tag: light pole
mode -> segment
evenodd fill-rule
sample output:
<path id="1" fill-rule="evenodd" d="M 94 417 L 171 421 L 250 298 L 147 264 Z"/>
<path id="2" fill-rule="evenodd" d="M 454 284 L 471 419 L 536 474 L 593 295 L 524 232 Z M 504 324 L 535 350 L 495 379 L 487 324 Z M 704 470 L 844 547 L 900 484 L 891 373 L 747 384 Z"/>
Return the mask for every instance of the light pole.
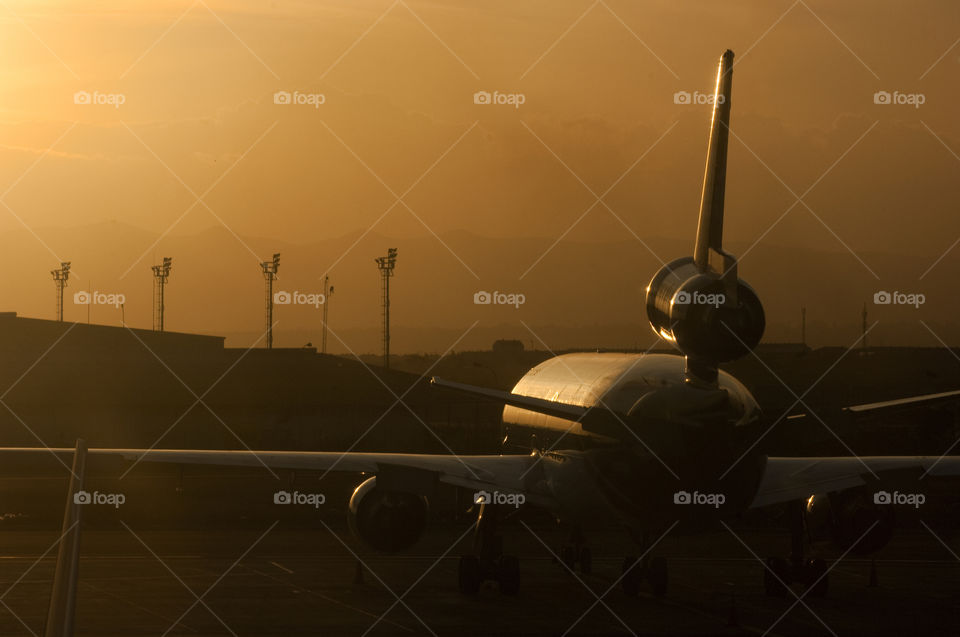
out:
<path id="1" fill-rule="evenodd" d="M 164 332 L 165 291 L 165 286 L 171 270 L 172 262 L 172 258 L 168 257 L 164 257 L 161 265 L 153 265 L 152 270 L 155 278 L 154 311 L 154 323 L 153 330 Z"/>
<path id="2" fill-rule="evenodd" d="M 389 248 L 386 256 L 375 258 L 375 261 L 381 274 L 381 301 L 383 317 L 383 330 L 382 335 L 384 368 L 389 369 L 390 335 L 390 304 L 389 283 L 390 279 L 393 275 L 397 257 L 397 248 Z"/>
<path id="3" fill-rule="evenodd" d="M 265 280 L 265 297 L 267 348 L 272 350 L 273 342 L 273 337 L 272 333 L 273 323 L 273 282 L 276 278 L 279 265 L 280 253 L 275 253 L 272 258 L 272 261 L 265 261 L 261 263 L 261 266 Z"/>
<path id="4" fill-rule="evenodd" d="M 55 282 L 56 288 L 56 311 L 57 321 L 63 322 L 63 292 L 69 278 L 70 266 L 70 262 L 61 262 L 59 269 L 52 270 L 51 274 Z"/>

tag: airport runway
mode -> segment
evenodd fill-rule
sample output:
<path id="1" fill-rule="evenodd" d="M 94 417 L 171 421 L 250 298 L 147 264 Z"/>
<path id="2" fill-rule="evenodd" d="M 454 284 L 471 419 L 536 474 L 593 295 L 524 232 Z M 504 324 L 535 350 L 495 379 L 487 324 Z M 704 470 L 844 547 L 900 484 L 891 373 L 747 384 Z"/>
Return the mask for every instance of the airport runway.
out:
<path id="1" fill-rule="evenodd" d="M 665 539 L 657 549 L 670 561 L 670 591 L 665 599 L 626 597 L 615 584 L 624 552 L 634 550 L 614 533 L 593 537 L 594 574 L 575 577 L 554 561 L 551 554 L 563 537 L 557 529 L 514 525 L 506 531 L 507 547 L 521 556 L 522 588 L 519 597 L 502 597 L 492 584 L 473 599 L 459 595 L 456 584 L 458 556 L 471 545 L 467 526 L 450 522 L 434 529 L 410 555 L 399 557 L 374 556 L 362 550 L 343 527 L 310 529 L 246 525 L 242 530 L 140 531 L 131 527 L 89 530 L 84 537 L 77 616 L 77 635 L 745 635 L 956 635 L 960 630 L 960 563 L 933 535 L 921 529 L 903 534 L 882 552 L 878 564 L 879 587 L 869 587 L 869 561 L 846 558 L 832 569 L 828 599 L 773 599 L 763 596 L 760 563 L 731 532 Z M 0 532 L 3 547 L 0 562 L 0 635 L 28 635 L 41 633 L 53 568 L 53 550 L 45 559 L 37 559 L 57 539 L 55 532 Z M 768 531 L 735 530 L 737 536 L 760 557 L 786 547 L 786 539 Z M 357 562 L 355 550 L 366 565 L 361 582 L 355 581 Z"/>

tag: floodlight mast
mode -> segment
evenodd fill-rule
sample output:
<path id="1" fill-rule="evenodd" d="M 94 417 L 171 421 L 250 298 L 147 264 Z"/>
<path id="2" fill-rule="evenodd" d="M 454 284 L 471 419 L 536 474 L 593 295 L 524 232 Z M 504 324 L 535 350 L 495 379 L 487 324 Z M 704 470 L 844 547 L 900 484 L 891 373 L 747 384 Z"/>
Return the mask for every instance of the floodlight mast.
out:
<path id="1" fill-rule="evenodd" d="M 153 329 L 160 332 L 164 332 L 165 292 L 165 286 L 171 270 L 172 264 L 172 257 L 164 257 L 161 265 L 153 265 L 152 269 L 154 277 L 154 320 Z"/>
<path id="2" fill-rule="evenodd" d="M 397 248 L 389 248 L 386 256 L 375 258 L 375 261 L 381 274 L 381 301 L 383 321 L 382 341 L 383 347 L 383 364 L 384 368 L 389 369 L 390 344 L 390 304 L 389 283 L 390 279 L 393 275 L 397 257 Z"/>
<path id="3" fill-rule="evenodd" d="M 275 253 L 270 261 L 265 261 L 260 264 L 265 278 L 265 298 L 266 320 L 266 334 L 267 338 L 266 345 L 267 349 L 272 349 L 273 343 L 273 282 L 277 277 L 277 273 L 279 266 L 280 253 Z"/>
<path id="4" fill-rule="evenodd" d="M 61 262 L 59 269 L 52 270 L 51 274 L 55 282 L 56 290 L 56 304 L 55 309 L 57 321 L 63 322 L 63 292 L 69 278 L 70 266 L 70 262 Z"/>

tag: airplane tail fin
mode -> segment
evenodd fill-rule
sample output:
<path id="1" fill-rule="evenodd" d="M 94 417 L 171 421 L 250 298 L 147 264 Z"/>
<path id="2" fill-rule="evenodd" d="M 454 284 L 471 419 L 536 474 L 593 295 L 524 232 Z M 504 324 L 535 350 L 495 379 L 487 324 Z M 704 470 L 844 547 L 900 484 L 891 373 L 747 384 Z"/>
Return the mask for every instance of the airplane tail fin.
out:
<path id="1" fill-rule="evenodd" d="M 76 443 L 72 472 L 67 496 L 54 578 L 44 633 L 44 637 L 72 637 L 73 633 L 76 602 L 76 593 L 79 570 L 79 561 L 81 530 L 80 526 L 82 506 L 81 499 L 76 495 L 83 490 L 87 447 L 84 440 L 78 439 Z"/>
<path id="2" fill-rule="evenodd" d="M 712 272 L 724 278 L 725 288 L 731 296 L 730 301 L 736 304 L 736 259 L 722 250 L 723 223 L 728 139 L 731 107 L 733 52 L 728 50 L 720 57 L 713 100 L 713 108 L 706 164 L 703 182 L 697 234 L 694 252 L 694 262 L 700 272 Z"/>
<path id="3" fill-rule="evenodd" d="M 722 242 L 728 138 L 731 107 L 733 52 L 728 50 L 721 56 L 718 67 L 713 102 L 713 110 L 699 215 L 698 229 L 693 256 L 677 259 L 660 269 L 647 287 L 646 304 L 648 318 L 655 332 L 672 343 L 687 357 L 687 381 L 716 385 L 719 364 L 739 358 L 753 349 L 759 342 L 765 328 L 765 318 L 762 304 L 753 289 L 738 277 L 736 258 L 723 250 Z"/>

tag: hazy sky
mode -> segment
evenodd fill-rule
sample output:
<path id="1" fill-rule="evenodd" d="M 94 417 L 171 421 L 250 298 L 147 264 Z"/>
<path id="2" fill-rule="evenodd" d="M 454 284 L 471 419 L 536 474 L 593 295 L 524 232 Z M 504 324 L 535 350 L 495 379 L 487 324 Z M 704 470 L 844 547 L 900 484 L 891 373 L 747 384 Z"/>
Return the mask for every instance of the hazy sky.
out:
<path id="1" fill-rule="evenodd" d="M 677 92 L 709 93 L 718 55 L 730 47 L 736 56 L 726 231 L 730 240 L 844 253 L 850 268 L 878 282 L 902 273 L 869 262 L 870 252 L 913 255 L 916 279 L 960 237 L 957 197 L 960 180 L 960 84 L 960 5 L 951 0 L 922 2 L 630 2 L 276 1 L 118 2 L 9 0 L 0 7 L 0 45 L 4 64 L 0 86 L 0 229 L 8 238 L 3 266 L 42 261 L 24 283 L 39 295 L 4 283 L 6 307 L 37 316 L 51 315 L 49 273 L 59 257 L 139 301 L 133 315 L 149 323 L 149 264 L 187 235 L 224 228 L 236 245 L 211 244 L 209 260 L 252 271 L 251 286 L 258 285 L 257 258 L 270 256 L 262 237 L 287 245 L 315 243 L 367 232 L 406 240 L 440 235 L 437 267 L 459 269 L 483 290 L 483 265 L 447 251 L 440 240 L 461 230 L 493 238 L 530 237 L 567 242 L 641 240 L 655 248 L 661 238 L 691 238 L 695 224 L 710 106 L 674 103 Z M 258 328 L 262 320 L 254 310 L 245 321 L 204 307 L 197 322 L 213 333 Z M 94 250 L 76 243 L 98 235 L 63 229 L 113 221 L 144 230 L 104 238 Z M 300 257 L 318 275 L 342 263 L 341 252 Z M 506 104 L 476 104 L 477 91 L 498 92 Z M 522 288 L 525 271 L 540 255 L 519 261 L 514 283 Z M 902 104 L 874 103 L 877 91 L 886 91 Z M 130 271 L 140 278 L 140 292 L 124 288 Z M 279 90 L 304 103 L 274 103 Z M 401 318 L 413 326 L 421 320 L 413 310 Z M 499 259 L 495 248 L 481 259 Z M 346 251 L 353 239 L 334 244 Z"/>

